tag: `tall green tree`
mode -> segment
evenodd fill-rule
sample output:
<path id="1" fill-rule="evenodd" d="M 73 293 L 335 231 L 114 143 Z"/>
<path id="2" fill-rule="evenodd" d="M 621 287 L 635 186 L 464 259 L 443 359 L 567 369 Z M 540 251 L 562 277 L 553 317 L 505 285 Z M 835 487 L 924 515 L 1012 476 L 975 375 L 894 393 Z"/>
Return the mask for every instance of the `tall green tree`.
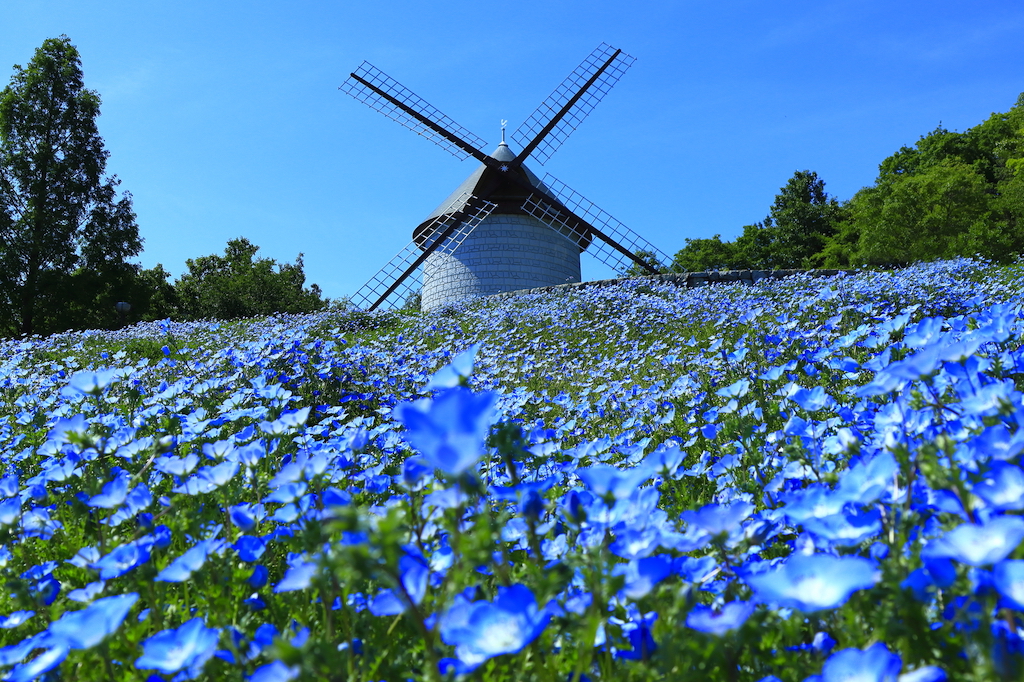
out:
<path id="1" fill-rule="evenodd" d="M 828 239 L 834 235 L 838 224 L 843 218 L 843 209 L 837 200 L 825 191 L 825 184 L 814 171 L 804 170 L 795 173 L 780 190 L 763 224 L 770 238 L 768 262 L 760 267 L 785 268 L 805 268 L 816 266 L 815 258 L 823 249 Z"/>
<path id="2" fill-rule="evenodd" d="M 306 289 L 302 253 L 295 262 L 280 264 L 270 258 L 254 258 L 260 248 L 244 238 L 229 240 L 223 256 L 213 255 L 187 260 L 188 270 L 173 285 L 182 316 L 188 319 L 232 319 L 281 313 L 304 313 L 322 309 L 327 305 L 317 284 Z"/>
<path id="3" fill-rule="evenodd" d="M 140 253 L 142 245 L 128 192 L 118 198 L 116 176 L 106 176 L 107 151 L 96 127 L 101 102 L 97 93 L 84 87 L 80 55 L 67 36 L 46 40 L 25 68 L 15 64 L 10 84 L 0 93 L 0 309 L 0 330 L 9 334 L 46 333 L 72 327 L 103 326 L 100 314 L 113 315 L 113 307 L 139 268 L 126 260 Z"/>

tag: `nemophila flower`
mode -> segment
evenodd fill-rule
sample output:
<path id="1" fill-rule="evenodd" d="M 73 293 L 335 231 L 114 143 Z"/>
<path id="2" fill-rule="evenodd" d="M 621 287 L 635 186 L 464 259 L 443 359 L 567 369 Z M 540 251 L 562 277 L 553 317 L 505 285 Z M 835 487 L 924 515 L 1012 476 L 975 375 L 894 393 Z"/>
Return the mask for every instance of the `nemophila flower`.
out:
<path id="1" fill-rule="evenodd" d="M 269 572 L 265 565 L 256 565 L 246 582 L 251 586 L 257 589 L 262 588 L 267 583 L 269 576 Z"/>
<path id="2" fill-rule="evenodd" d="M 962 563 L 977 567 L 998 563 L 1006 558 L 1024 541 L 1024 518 L 1017 516 L 998 516 L 983 524 L 965 523 L 946 533 L 943 537 L 930 541 L 922 551 L 922 558 L 949 558 Z"/>
<path id="3" fill-rule="evenodd" d="M 96 581 L 86 585 L 85 587 L 70 591 L 67 595 L 69 600 L 83 603 L 88 603 L 95 599 L 103 590 L 105 586 L 105 581 Z"/>
<path id="4" fill-rule="evenodd" d="M 314 562 L 300 561 L 291 565 L 280 582 L 274 588 L 275 593 L 300 590 L 308 588 L 317 572 L 317 564 Z"/>
<path id="5" fill-rule="evenodd" d="M 200 459 L 198 454 L 192 452 L 182 457 L 171 455 L 161 455 L 154 460 L 153 467 L 159 471 L 170 475 L 179 476 L 185 476 L 192 472 L 198 464 Z"/>
<path id="6" fill-rule="evenodd" d="M 196 617 L 177 628 L 165 630 L 142 642 L 144 654 L 135 660 L 135 667 L 143 670 L 154 669 L 164 674 L 172 674 L 183 670 L 187 671 L 185 679 L 192 679 L 200 674 L 205 663 L 214 655 L 219 638 L 219 630 L 207 628 L 202 618 Z"/>
<path id="7" fill-rule="evenodd" d="M 698 606 L 691 610 L 686 619 L 686 625 L 692 629 L 717 636 L 721 636 L 728 632 L 740 628 L 753 613 L 756 608 L 756 603 L 737 601 L 727 603 L 718 609 L 702 606 Z"/>
<path id="8" fill-rule="evenodd" d="M 425 398 L 398 405 L 393 413 L 406 429 L 406 437 L 430 465 L 452 476 L 458 476 L 473 467 L 483 454 L 485 441 L 496 415 L 495 410 L 498 394 L 488 391 L 476 394 L 460 385 L 440 392 L 433 398 Z"/>
<path id="9" fill-rule="evenodd" d="M 225 540 L 213 538 L 199 542 L 159 572 L 153 580 L 167 582 L 183 582 L 189 579 L 193 573 L 201 568 L 209 555 L 221 552 L 226 544 Z"/>
<path id="10" fill-rule="evenodd" d="M 136 592 L 98 599 L 79 611 L 65 612 L 60 619 L 52 623 L 47 630 L 53 638 L 71 649 L 89 649 L 99 644 L 107 637 L 117 630 L 138 598 Z"/>
<path id="11" fill-rule="evenodd" d="M 266 549 L 266 543 L 262 538 L 246 535 L 242 535 L 232 547 L 237 552 L 239 557 L 244 561 L 252 563 L 258 560 L 264 553 Z"/>
<path id="12" fill-rule="evenodd" d="M 854 592 L 874 586 L 880 577 L 880 573 L 871 561 L 860 557 L 836 557 L 820 554 L 808 555 L 796 554 L 790 556 L 781 566 L 762 573 L 747 575 L 744 579 L 756 592 L 760 601 L 807 612 L 836 608 L 845 603 Z"/>
<path id="13" fill-rule="evenodd" d="M 269 663 L 261 666 L 254 671 L 252 675 L 245 679 L 249 682 L 289 682 L 295 679 L 299 676 L 301 670 L 299 666 L 289 666 L 278 659 Z"/>
<path id="14" fill-rule="evenodd" d="M 731 533 L 739 529 L 741 522 L 749 518 L 754 509 L 752 504 L 745 502 L 738 502 L 730 505 L 724 505 L 715 503 L 709 504 L 696 511 L 684 511 L 681 516 L 687 523 L 695 526 L 712 535 L 717 535 L 721 533 Z"/>
<path id="15" fill-rule="evenodd" d="M 1010 607 L 1019 610 L 1024 610 L 1024 561 L 1018 560 L 1004 560 L 995 565 L 992 576 L 992 581 L 998 592 Z"/>
<path id="16" fill-rule="evenodd" d="M 504 654 L 517 653 L 539 636 L 550 620 L 550 615 L 538 609 L 534 595 L 527 586 L 516 584 L 509 587 L 498 587 L 498 597 L 493 602 L 457 600 L 455 605 L 440 618 L 440 634 L 444 643 L 455 646 L 456 657 L 471 670 L 490 658 Z"/>
<path id="17" fill-rule="evenodd" d="M 38 679 L 40 675 L 52 670 L 65 660 L 70 650 L 67 646 L 59 643 L 50 647 L 45 639 L 41 639 L 36 646 L 45 646 L 49 647 L 32 660 L 16 665 L 5 678 L 8 682 L 27 682 Z"/>
<path id="18" fill-rule="evenodd" d="M 122 575 L 144 563 L 148 562 L 151 556 L 150 552 L 153 542 L 152 536 L 144 536 L 137 540 L 121 545 L 89 566 L 99 572 L 99 577 L 103 580 L 113 579 Z"/>
<path id="19" fill-rule="evenodd" d="M 653 590 L 656 585 L 670 575 L 673 564 L 672 559 L 665 555 L 658 555 L 633 560 L 613 567 L 611 575 L 622 575 L 626 579 L 620 594 L 629 599 L 637 600 L 643 597 Z"/>
<path id="20" fill-rule="evenodd" d="M 622 632 L 626 637 L 631 648 L 617 650 L 614 654 L 615 658 L 647 661 L 657 648 L 657 644 L 653 637 L 651 629 L 658 616 L 656 612 L 641 614 L 635 606 L 630 608 L 630 620 L 621 623 Z"/>
<path id="21" fill-rule="evenodd" d="M 882 530 L 881 513 L 877 508 L 861 513 L 842 513 L 820 518 L 811 518 L 804 520 L 802 524 L 806 530 L 817 537 L 840 547 L 852 547 L 877 536 Z"/>
<path id="22" fill-rule="evenodd" d="M 476 356 L 483 345 L 478 343 L 472 345 L 465 351 L 456 356 L 450 364 L 440 369 L 432 375 L 424 388 L 425 391 L 453 388 L 461 385 L 465 386 L 467 381 L 472 374 Z"/>
<path id="23" fill-rule="evenodd" d="M 902 661 L 900 656 L 890 651 L 884 643 L 878 642 L 863 650 L 850 648 L 836 652 L 825 662 L 820 678 L 820 682 L 944 682 L 946 675 L 941 669 L 933 666 L 927 666 L 901 676 Z"/>
<path id="24" fill-rule="evenodd" d="M 985 478 L 977 483 L 972 489 L 973 493 L 984 501 L 987 506 L 995 511 L 1018 510 L 1024 509 L 1024 472 L 1017 466 L 1003 462 L 993 462 Z"/>
<path id="25" fill-rule="evenodd" d="M 116 475 L 113 480 L 103 485 L 101 492 L 87 500 L 86 504 L 91 507 L 105 508 L 107 509 L 116 507 L 122 504 L 127 497 L 129 480 L 127 474 Z"/>
<path id="26" fill-rule="evenodd" d="M 99 395 L 103 393 L 116 379 L 120 370 L 112 369 L 106 369 L 95 371 L 82 371 L 75 374 L 71 377 L 67 385 L 68 393 L 72 395 L 76 394 Z"/>
<path id="27" fill-rule="evenodd" d="M 627 469 L 622 469 L 612 465 L 596 464 L 588 468 L 576 470 L 576 474 L 593 494 L 608 501 L 625 499 L 634 493 L 642 483 L 646 482 L 653 474 L 647 467 L 639 466 Z"/>
<path id="28" fill-rule="evenodd" d="M 232 523 L 244 532 L 250 532 L 255 528 L 258 520 L 257 513 L 250 504 L 239 504 L 229 507 L 229 517 Z"/>
<path id="29" fill-rule="evenodd" d="M 420 605 L 425 595 L 430 571 L 426 564 L 418 558 L 406 555 L 399 560 L 400 581 L 404 592 L 385 588 L 371 601 L 368 607 L 371 613 L 378 616 L 395 615 L 405 612 L 408 607 L 406 593 L 413 604 Z"/>
<path id="30" fill-rule="evenodd" d="M 834 406 L 835 400 L 825 392 L 824 387 L 819 385 L 812 389 L 798 388 L 788 397 L 802 409 L 808 412 L 814 412 L 829 407 Z"/>
<path id="31" fill-rule="evenodd" d="M 16 611 L 10 614 L 0 622 L 0 628 L 5 629 L 12 629 L 19 626 L 35 615 L 35 611 L 27 610 L 23 610 L 21 611 Z"/>
<path id="32" fill-rule="evenodd" d="M 171 489 L 176 493 L 183 493 L 189 495 L 209 493 L 221 487 L 233 478 L 239 470 L 239 462 L 235 460 L 227 460 L 217 465 L 201 467 L 188 479 L 183 484 Z"/>
<path id="33" fill-rule="evenodd" d="M 15 524 L 21 516 L 21 499 L 14 497 L 3 500 L 0 504 L 0 525 L 7 526 Z"/>

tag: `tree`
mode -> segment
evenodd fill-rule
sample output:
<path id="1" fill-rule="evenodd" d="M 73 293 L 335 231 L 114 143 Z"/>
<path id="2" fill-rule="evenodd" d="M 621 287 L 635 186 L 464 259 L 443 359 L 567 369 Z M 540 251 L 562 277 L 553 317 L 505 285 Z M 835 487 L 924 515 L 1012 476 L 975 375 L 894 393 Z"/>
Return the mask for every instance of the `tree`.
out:
<path id="1" fill-rule="evenodd" d="M 924 171 L 904 176 L 858 193 L 858 201 L 854 219 L 860 232 L 859 253 L 868 264 L 883 265 L 889 264 L 902 265 L 921 260 L 930 260 L 975 254 L 975 248 L 992 236 L 988 219 L 989 200 L 986 183 L 982 175 L 962 161 L 948 158 Z"/>
<path id="2" fill-rule="evenodd" d="M 105 177 L 108 154 L 95 124 L 100 111 L 100 96 L 84 87 L 80 55 L 67 36 L 45 40 L 25 69 L 16 64 L 10 84 L 0 94 L 0 308 L 0 331 L 7 333 L 44 333 L 73 327 L 98 326 L 95 316 L 109 306 L 111 314 L 122 289 L 138 270 L 127 259 L 138 254 L 142 247 L 129 192 L 117 198 L 117 176 Z"/>
<path id="3" fill-rule="evenodd" d="M 739 269 L 736 243 L 732 242 L 722 242 L 720 234 L 716 234 L 709 238 L 685 238 L 685 246 L 673 256 L 672 270 L 676 272 L 700 272 L 708 270 Z"/>
<path id="4" fill-rule="evenodd" d="M 181 313 L 186 319 L 233 319 L 280 313 L 304 313 L 322 309 L 329 304 L 322 299 L 320 288 L 314 284 L 308 289 L 304 288 L 305 278 L 301 252 L 294 264 L 279 264 L 268 258 L 253 259 L 259 248 L 244 238 L 229 240 L 223 256 L 213 255 L 187 260 L 188 271 L 175 282 L 174 287 Z"/>
<path id="5" fill-rule="evenodd" d="M 764 222 L 764 227 L 770 236 L 769 256 L 764 266 L 775 268 L 806 268 L 814 265 L 814 257 L 822 252 L 827 241 L 836 231 L 836 227 L 842 218 L 842 208 L 837 200 L 825 192 L 825 183 L 812 170 L 795 171 L 792 178 L 780 190 Z"/>

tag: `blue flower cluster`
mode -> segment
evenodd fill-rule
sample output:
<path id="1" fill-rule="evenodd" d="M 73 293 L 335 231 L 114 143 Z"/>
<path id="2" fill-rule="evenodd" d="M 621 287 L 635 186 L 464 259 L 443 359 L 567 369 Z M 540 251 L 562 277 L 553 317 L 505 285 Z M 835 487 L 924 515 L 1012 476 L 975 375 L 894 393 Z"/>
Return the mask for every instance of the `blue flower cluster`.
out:
<path id="1" fill-rule="evenodd" d="M 1024 395 L 1024 300 L 1017 273 L 965 258 L 889 272 L 686 289 L 638 280 L 610 287 L 478 301 L 423 315 L 332 312 L 231 323 L 151 323 L 118 332 L 87 332 L 0 342 L 0 570 L 0 667 L 4 679 L 243 679 L 264 682 L 300 679 L 585 679 L 870 680 L 1019 679 L 1024 672 Z"/>

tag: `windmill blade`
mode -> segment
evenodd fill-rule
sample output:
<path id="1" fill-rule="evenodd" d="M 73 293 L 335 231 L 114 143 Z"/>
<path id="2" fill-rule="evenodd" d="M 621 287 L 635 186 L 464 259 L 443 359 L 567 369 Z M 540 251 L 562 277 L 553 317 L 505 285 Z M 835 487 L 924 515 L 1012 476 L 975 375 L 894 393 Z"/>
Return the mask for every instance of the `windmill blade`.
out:
<path id="1" fill-rule="evenodd" d="M 589 114 L 631 65 L 635 62 L 635 58 L 603 42 L 566 78 L 513 134 L 511 139 L 523 150 L 518 156 L 520 162 L 532 154 L 535 160 L 543 165 Z"/>
<path id="2" fill-rule="evenodd" d="M 342 91 L 418 134 L 425 137 L 461 160 L 471 156 L 482 161 L 490 157 L 479 150 L 486 146 L 485 141 L 469 132 L 440 111 L 366 61 L 338 88 Z"/>
<path id="3" fill-rule="evenodd" d="M 422 286 L 417 270 L 430 254 L 436 251 L 454 253 L 463 242 L 494 209 L 498 205 L 464 192 L 449 204 L 448 208 L 430 223 L 419 238 L 412 241 L 408 244 L 350 298 L 356 308 L 370 312 L 383 305 L 390 308 L 402 307 L 410 295 L 416 293 Z"/>
<path id="4" fill-rule="evenodd" d="M 663 266 L 671 262 L 665 254 L 626 226 L 548 173 L 542 182 L 551 194 L 547 196 L 541 191 L 534 192 L 522 206 L 523 210 L 543 222 L 589 251 L 596 259 L 618 272 L 628 265 L 637 264 L 652 274 L 658 274 L 658 270 L 642 258 L 646 254 L 652 256 Z M 580 222 L 589 227 L 585 234 L 581 229 Z"/>

